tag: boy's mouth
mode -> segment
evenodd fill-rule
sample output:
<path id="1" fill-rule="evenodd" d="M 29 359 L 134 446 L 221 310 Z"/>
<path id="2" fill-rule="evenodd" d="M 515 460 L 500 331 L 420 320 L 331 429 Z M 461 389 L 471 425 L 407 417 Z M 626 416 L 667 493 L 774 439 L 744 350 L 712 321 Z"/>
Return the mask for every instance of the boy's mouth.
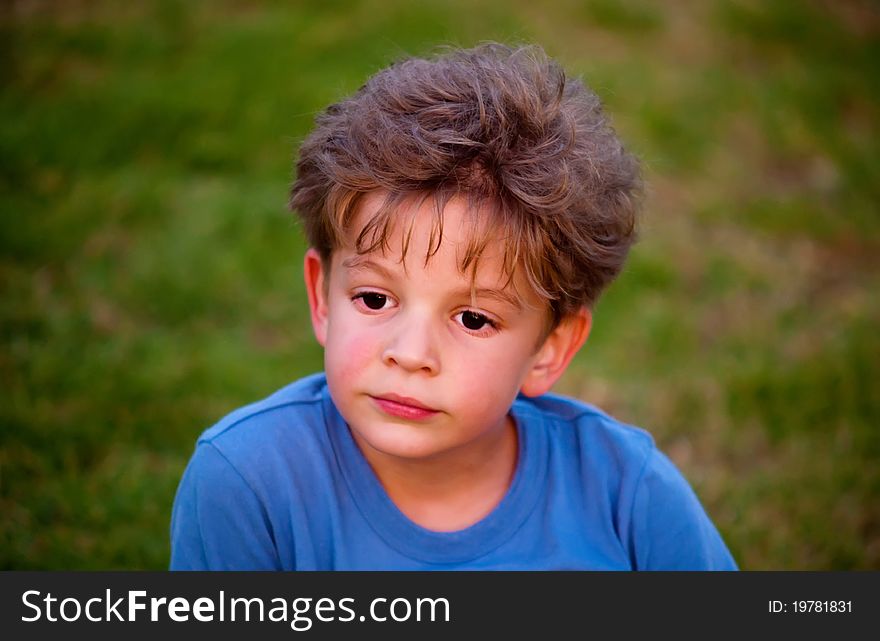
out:
<path id="1" fill-rule="evenodd" d="M 397 417 L 411 419 L 425 419 L 436 414 L 440 411 L 433 409 L 413 398 L 400 396 L 395 394 L 384 394 L 381 396 L 371 396 L 374 402 L 380 409 L 386 413 Z"/>

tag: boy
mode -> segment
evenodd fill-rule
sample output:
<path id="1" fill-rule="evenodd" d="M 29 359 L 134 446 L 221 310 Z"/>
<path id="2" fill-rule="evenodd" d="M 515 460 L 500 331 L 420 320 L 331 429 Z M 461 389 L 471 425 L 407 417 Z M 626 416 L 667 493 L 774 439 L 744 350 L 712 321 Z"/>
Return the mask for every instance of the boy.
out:
<path id="1" fill-rule="evenodd" d="M 473 569 L 736 569 L 731 555 L 685 480 L 644 431 L 621 424 L 591 406 L 547 393 L 589 335 L 592 304 L 619 271 L 634 236 L 637 167 L 604 120 L 598 98 L 548 60 L 539 49 L 486 45 L 428 60 L 410 59 L 378 73 L 352 97 L 328 108 L 301 148 L 290 206 L 301 215 L 310 247 L 303 262 L 313 329 L 325 352 L 325 371 L 294 383 L 260 402 L 232 413 L 202 435 L 180 485 L 172 515 L 172 569 Z"/>

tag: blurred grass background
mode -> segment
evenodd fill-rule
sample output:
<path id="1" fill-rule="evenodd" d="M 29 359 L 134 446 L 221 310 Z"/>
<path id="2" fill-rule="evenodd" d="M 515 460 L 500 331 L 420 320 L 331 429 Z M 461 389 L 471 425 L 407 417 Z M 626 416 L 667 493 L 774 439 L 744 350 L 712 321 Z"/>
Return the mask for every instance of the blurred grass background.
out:
<path id="1" fill-rule="evenodd" d="M 454 2 L 31 1 L 0 4 L 0 248 L 0 569 L 164 569 L 168 558 L 168 524 L 173 492 L 199 433 L 228 411 L 321 367 L 321 352 L 311 335 L 301 279 L 303 240 L 285 206 L 294 150 L 318 110 L 356 89 L 368 75 L 403 55 L 429 53 L 436 44 L 472 45 L 484 39 L 538 42 L 602 96 L 620 134 L 644 162 L 648 190 L 642 238 L 623 274 L 598 306 L 591 340 L 558 387 L 650 430 L 691 481 L 743 569 L 880 569 L 880 200 L 878 123 L 880 90 L 880 11 L 870 0 L 616 2 L 612 0 Z"/>

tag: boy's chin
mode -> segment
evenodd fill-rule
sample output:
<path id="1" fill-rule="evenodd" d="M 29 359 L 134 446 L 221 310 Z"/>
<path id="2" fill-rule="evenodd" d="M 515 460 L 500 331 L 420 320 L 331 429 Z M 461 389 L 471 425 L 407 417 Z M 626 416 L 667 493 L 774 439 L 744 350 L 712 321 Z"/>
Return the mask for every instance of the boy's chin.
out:
<path id="1" fill-rule="evenodd" d="M 368 426 L 349 423 L 350 429 L 355 441 L 369 460 L 371 455 L 407 460 L 421 460 L 428 459 L 441 453 L 448 448 L 438 441 L 436 434 L 431 434 L 431 427 L 424 425 L 389 422 L 381 424 L 375 424 Z"/>

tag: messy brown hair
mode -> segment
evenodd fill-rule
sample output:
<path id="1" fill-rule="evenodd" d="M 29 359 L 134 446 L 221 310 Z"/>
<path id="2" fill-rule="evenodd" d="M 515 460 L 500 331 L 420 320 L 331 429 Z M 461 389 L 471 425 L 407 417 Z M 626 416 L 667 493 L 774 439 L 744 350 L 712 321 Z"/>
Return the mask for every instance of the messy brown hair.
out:
<path id="1" fill-rule="evenodd" d="M 440 248 L 444 207 L 452 197 L 467 197 L 474 231 L 460 267 L 475 270 L 489 239 L 505 240 L 504 269 L 510 283 L 517 269 L 535 293 L 549 304 L 553 327 L 566 315 L 595 302 L 603 289 L 619 272 L 635 236 L 639 164 L 626 151 L 605 118 L 599 98 L 579 81 L 570 77 L 537 46 L 510 47 L 493 43 L 466 50 L 450 50 L 430 59 L 413 58 L 398 62 L 374 75 L 352 97 L 331 105 L 317 117 L 315 128 L 301 145 L 296 178 L 291 190 L 290 207 L 300 215 L 309 243 L 318 251 L 327 268 L 332 251 L 343 245 L 357 206 L 365 193 L 381 190 L 387 194 L 384 203 L 359 232 L 354 246 L 359 254 L 387 248 L 390 232 L 403 204 L 415 198 L 433 197 L 435 218 L 426 261 Z"/>

